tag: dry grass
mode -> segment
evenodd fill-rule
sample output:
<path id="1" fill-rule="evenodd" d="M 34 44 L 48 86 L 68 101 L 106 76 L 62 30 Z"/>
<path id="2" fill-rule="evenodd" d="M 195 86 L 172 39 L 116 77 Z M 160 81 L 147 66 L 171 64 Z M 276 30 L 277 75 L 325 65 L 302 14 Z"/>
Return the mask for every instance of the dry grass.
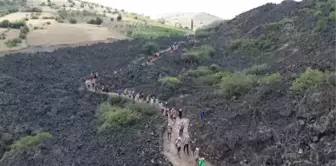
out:
<path id="1" fill-rule="evenodd" d="M 115 31 L 109 30 L 104 27 L 99 27 L 95 25 L 81 24 L 67 24 L 52 22 L 50 25 L 44 26 L 44 29 L 33 30 L 29 33 L 27 37 L 27 41 L 30 46 L 45 45 L 71 44 L 94 41 L 105 40 L 110 38 L 119 39 L 124 39 L 125 37 L 124 35 L 119 33 Z"/>
<path id="2" fill-rule="evenodd" d="M 4 40 L 0 40 L 0 52 L 9 51 L 11 51 L 21 49 L 26 47 L 26 43 L 23 41 L 22 43 L 15 47 L 11 48 L 10 48 L 4 43 L 8 40 L 11 40 L 17 38 L 18 38 L 20 31 L 21 30 L 11 29 L 7 32 L 6 33 L 7 29 L 1 28 L 0 29 L 0 33 L 1 33 L 5 32 L 6 36 L 6 39 Z"/>

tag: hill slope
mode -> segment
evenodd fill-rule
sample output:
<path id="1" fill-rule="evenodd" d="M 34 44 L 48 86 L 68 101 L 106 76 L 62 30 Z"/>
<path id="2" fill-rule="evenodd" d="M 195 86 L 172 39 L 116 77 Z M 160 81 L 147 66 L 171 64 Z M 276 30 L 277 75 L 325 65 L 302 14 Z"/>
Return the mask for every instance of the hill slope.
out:
<path id="1" fill-rule="evenodd" d="M 165 54 L 152 65 L 144 66 L 140 62 L 147 62 L 143 50 L 147 42 L 156 43 L 158 47 L 165 48 L 175 41 L 186 41 L 186 38 L 162 38 L 155 40 L 145 40 L 121 41 L 110 44 L 99 44 L 88 47 L 68 48 L 49 53 L 40 53 L 36 55 L 18 54 L 0 58 L 1 87 L 1 110 L 0 123 L 3 127 L 1 141 L 6 145 L 4 149 L 8 152 L 13 139 L 8 139 L 9 132 L 15 140 L 42 130 L 50 132 L 54 137 L 34 148 L 27 149 L 13 157 L 7 156 L 0 161 L 0 165 L 22 165 L 26 163 L 33 165 L 51 163 L 104 165 L 133 164 L 129 158 L 141 165 L 151 165 L 152 158 L 157 163 L 165 161 L 160 154 L 159 127 L 164 123 L 157 119 L 152 123 L 145 121 L 136 128 L 127 129 L 105 135 L 95 133 L 94 113 L 97 105 L 103 101 L 78 90 L 84 77 L 91 71 L 99 71 L 103 83 L 112 87 L 127 88 L 132 87 L 147 94 L 153 94 L 164 100 L 168 100 L 169 106 L 183 109 L 183 115 L 190 119 L 190 132 L 193 139 L 192 148 L 200 147 L 201 155 L 215 165 L 235 166 L 285 165 L 302 166 L 324 165 L 331 166 L 336 164 L 335 156 L 336 150 L 335 131 L 336 127 L 335 90 L 335 32 L 336 20 L 334 1 L 313 0 L 300 2 L 287 1 L 280 4 L 267 4 L 242 14 L 233 19 L 196 32 L 197 42 L 189 41 L 182 45 L 177 52 Z M 135 141 L 133 137 L 144 139 L 139 146 L 125 141 Z M 199 118 L 199 109 L 207 111 L 203 120 Z M 152 136 L 148 130 L 155 132 Z M 294 23 L 293 27 L 285 26 Z M 31 128 L 24 127 L 27 123 Z"/>

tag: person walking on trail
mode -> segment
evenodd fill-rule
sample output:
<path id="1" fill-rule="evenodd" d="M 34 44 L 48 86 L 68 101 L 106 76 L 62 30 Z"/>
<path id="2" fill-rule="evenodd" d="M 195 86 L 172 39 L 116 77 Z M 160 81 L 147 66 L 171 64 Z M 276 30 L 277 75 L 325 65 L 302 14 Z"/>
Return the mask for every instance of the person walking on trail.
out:
<path id="1" fill-rule="evenodd" d="M 89 79 L 92 81 L 95 77 L 93 73 L 91 72 L 90 76 L 89 74 Z"/>
<path id="2" fill-rule="evenodd" d="M 184 144 L 183 150 L 185 153 L 186 151 L 189 156 L 189 145 L 190 139 L 188 135 L 186 135 L 183 142 Z"/>
<path id="3" fill-rule="evenodd" d="M 150 100 L 150 104 L 153 105 L 154 103 L 154 98 L 153 96 Z"/>
<path id="4" fill-rule="evenodd" d="M 179 129 L 179 136 L 182 137 L 183 136 L 184 126 L 183 120 L 180 124 Z"/>
<path id="5" fill-rule="evenodd" d="M 200 158 L 198 162 L 198 166 L 205 166 L 205 159 L 204 158 Z"/>
<path id="6" fill-rule="evenodd" d="M 182 140 L 181 137 L 178 137 L 178 138 L 175 143 L 175 144 L 177 148 L 177 153 L 180 158 L 180 153 L 182 144 Z"/>
<path id="7" fill-rule="evenodd" d="M 175 123 L 177 116 L 177 112 L 174 108 L 172 115 L 172 118 Z"/>
<path id="8" fill-rule="evenodd" d="M 199 111 L 201 121 L 203 119 L 205 114 L 203 109 L 200 109 Z"/>
<path id="9" fill-rule="evenodd" d="M 133 101 L 134 100 L 135 102 L 135 99 L 136 93 L 134 89 L 131 93 Z"/>
<path id="10" fill-rule="evenodd" d="M 182 119 L 182 109 L 179 109 L 178 114 L 180 119 Z"/>
<path id="11" fill-rule="evenodd" d="M 198 163 L 199 155 L 199 148 L 196 148 L 194 152 L 194 156 L 196 163 Z"/>
<path id="12" fill-rule="evenodd" d="M 149 94 L 146 98 L 146 101 L 148 105 L 150 101 L 150 96 Z"/>
<path id="13" fill-rule="evenodd" d="M 172 132 L 172 128 L 171 124 L 168 124 L 167 130 L 167 134 L 168 140 L 171 140 Z"/>
<path id="14" fill-rule="evenodd" d="M 94 74 L 94 78 L 97 79 L 98 77 L 98 72 L 95 72 Z"/>

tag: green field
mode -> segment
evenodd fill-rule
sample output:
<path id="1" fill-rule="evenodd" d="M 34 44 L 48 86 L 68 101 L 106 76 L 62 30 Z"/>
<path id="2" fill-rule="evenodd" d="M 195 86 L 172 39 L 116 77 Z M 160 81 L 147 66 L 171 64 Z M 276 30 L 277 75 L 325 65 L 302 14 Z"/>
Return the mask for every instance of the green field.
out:
<path id="1" fill-rule="evenodd" d="M 132 31 L 132 33 L 131 37 L 138 38 L 154 38 L 168 36 L 172 36 L 183 35 L 187 33 L 187 31 L 174 28 L 170 28 L 158 26 L 148 26 L 144 27 L 138 28 Z"/>

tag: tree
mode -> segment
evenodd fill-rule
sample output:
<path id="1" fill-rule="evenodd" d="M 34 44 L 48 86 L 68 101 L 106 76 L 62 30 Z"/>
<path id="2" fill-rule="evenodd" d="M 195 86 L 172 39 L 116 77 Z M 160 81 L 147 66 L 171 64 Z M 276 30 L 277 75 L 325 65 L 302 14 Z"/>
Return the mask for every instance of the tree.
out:
<path id="1" fill-rule="evenodd" d="M 111 22 L 115 21 L 114 20 L 113 16 L 111 19 L 110 17 Z"/>
<path id="2" fill-rule="evenodd" d="M 76 24 L 77 22 L 77 20 L 73 18 L 72 18 L 68 21 L 72 24 Z"/>
<path id="3" fill-rule="evenodd" d="M 96 22 L 95 22 L 98 26 L 102 24 L 103 22 L 103 20 L 99 17 L 97 17 L 96 20 Z"/>
<path id="4" fill-rule="evenodd" d="M 122 17 L 120 13 L 117 17 L 117 21 L 121 21 L 122 19 Z"/>

